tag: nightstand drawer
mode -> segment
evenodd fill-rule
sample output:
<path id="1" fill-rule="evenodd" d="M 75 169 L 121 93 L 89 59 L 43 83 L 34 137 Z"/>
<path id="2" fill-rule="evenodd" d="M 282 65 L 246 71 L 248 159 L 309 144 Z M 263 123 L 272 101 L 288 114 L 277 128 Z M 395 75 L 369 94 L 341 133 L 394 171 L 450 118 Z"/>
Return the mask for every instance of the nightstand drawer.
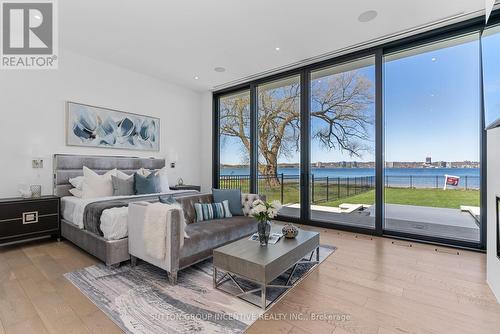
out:
<path id="1" fill-rule="evenodd" d="M 59 213 L 60 203 L 59 198 L 54 196 L 44 196 L 40 198 L 23 199 L 21 198 L 14 198 L 0 199 L 0 244 L 36 237 L 47 235 L 59 235 L 60 221 Z"/>
<path id="2" fill-rule="evenodd" d="M 0 207 L 0 224 L 1 224 L 7 221 L 18 220 L 22 220 L 25 213 L 36 212 L 39 217 L 53 214 L 57 214 L 59 211 L 59 200 L 46 200 L 40 201 L 32 200 L 26 200 L 21 202 L 3 203 Z"/>
<path id="3" fill-rule="evenodd" d="M 59 218 L 57 213 L 53 214 L 43 215 L 38 215 L 34 213 L 25 213 L 25 219 L 5 220 L 0 222 L 0 242 L 4 239 L 10 238 L 14 236 L 20 236 L 38 233 L 48 231 L 57 231 L 59 228 Z"/>

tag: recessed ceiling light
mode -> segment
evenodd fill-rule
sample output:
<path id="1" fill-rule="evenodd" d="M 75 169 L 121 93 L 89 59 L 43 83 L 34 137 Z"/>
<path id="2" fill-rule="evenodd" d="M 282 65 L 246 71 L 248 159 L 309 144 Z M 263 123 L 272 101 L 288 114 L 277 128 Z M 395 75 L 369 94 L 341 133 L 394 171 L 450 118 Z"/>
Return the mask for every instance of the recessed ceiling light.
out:
<path id="1" fill-rule="evenodd" d="M 34 15 L 34 17 L 35 19 L 40 20 L 41 18 L 42 17 L 38 15 Z"/>
<path id="2" fill-rule="evenodd" d="M 194 76 L 194 79 L 197 80 L 200 78 L 198 76 Z"/>
<path id="3" fill-rule="evenodd" d="M 227 70 L 223 67 L 215 67 L 214 70 L 216 72 L 220 72 L 218 73 L 224 72 Z"/>
<path id="4" fill-rule="evenodd" d="M 275 47 L 276 52 L 277 51 L 280 51 L 280 47 Z"/>
<path id="5" fill-rule="evenodd" d="M 378 14 L 377 11 L 373 10 L 369 10 L 360 14 L 358 18 L 358 21 L 363 22 L 368 22 L 374 19 L 375 19 Z"/>
<path id="6" fill-rule="evenodd" d="M 432 61 L 434 62 L 438 59 L 436 57 L 432 57 L 431 60 Z"/>

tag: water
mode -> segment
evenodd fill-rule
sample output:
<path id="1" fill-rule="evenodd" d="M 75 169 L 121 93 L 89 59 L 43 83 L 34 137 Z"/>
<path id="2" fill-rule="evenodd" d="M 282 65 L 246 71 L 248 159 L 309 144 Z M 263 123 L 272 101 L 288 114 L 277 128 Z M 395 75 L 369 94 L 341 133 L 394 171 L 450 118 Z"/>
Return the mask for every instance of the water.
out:
<path id="1" fill-rule="evenodd" d="M 479 168 L 386 168 L 385 173 L 386 178 L 385 182 L 387 186 L 408 187 L 443 187 L 444 183 L 444 175 L 460 176 L 459 188 L 470 188 L 477 189 L 480 187 Z M 336 178 L 350 178 L 370 176 L 375 176 L 375 170 L 371 168 L 312 168 L 311 172 L 315 178 L 321 178 L 325 177 Z M 221 168 L 221 176 L 230 175 L 249 175 L 249 168 Z M 282 173 L 286 176 L 299 176 L 301 171 L 297 168 L 278 168 L 278 174 Z"/>

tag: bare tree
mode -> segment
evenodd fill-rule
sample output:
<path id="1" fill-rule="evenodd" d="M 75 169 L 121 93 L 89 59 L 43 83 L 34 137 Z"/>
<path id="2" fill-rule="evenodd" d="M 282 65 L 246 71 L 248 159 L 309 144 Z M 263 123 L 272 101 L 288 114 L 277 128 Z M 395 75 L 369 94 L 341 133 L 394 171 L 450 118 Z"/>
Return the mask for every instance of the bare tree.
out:
<path id="1" fill-rule="evenodd" d="M 355 71 L 350 71 L 325 78 L 321 80 L 313 80 L 311 92 L 311 117 L 322 121 L 319 126 L 315 126 L 312 136 L 329 150 L 339 150 L 353 156 L 359 156 L 371 147 L 366 143 L 371 139 L 367 127 L 374 122 L 370 107 L 373 103 L 372 84 L 369 80 Z M 259 90 L 258 103 L 259 112 L 258 121 L 259 169 L 260 175 L 268 175 L 272 184 L 279 182 L 276 178 L 279 158 L 288 156 L 299 150 L 300 145 L 300 87 L 298 82 L 279 87 Z M 224 99 L 220 107 L 220 135 L 239 138 L 247 152 L 246 157 L 250 151 L 249 125 L 250 119 L 248 95 L 241 95 L 236 97 Z"/>

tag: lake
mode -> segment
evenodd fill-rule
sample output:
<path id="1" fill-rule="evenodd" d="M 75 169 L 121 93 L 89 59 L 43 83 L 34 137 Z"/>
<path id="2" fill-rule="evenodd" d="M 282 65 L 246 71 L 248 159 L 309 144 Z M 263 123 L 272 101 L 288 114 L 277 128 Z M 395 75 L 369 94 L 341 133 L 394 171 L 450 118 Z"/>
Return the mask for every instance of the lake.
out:
<path id="1" fill-rule="evenodd" d="M 442 187 L 444 184 L 444 175 L 451 175 L 460 177 L 459 188 L 473 188 L 478 189 L 480 185 L 480 173 L 478 168 L 385 168 L 385 174 L 386 178 L 385 182 L 387 186 L 395 186 L 434 187 Z M 312 168 L 312 173 L 315 178 L 322 178 L 326 177 L 333 178 L 355 178 L 375 175 L 375 169 L 367 168 Z M 221 176 L 230 175 L 249 175 L 249 168 L 221 168 Z M 300 172 L 298 168 L 278 168 L 278 174 L 282 173 L 289 178 L 292 176 L 299 176 Z"/>

